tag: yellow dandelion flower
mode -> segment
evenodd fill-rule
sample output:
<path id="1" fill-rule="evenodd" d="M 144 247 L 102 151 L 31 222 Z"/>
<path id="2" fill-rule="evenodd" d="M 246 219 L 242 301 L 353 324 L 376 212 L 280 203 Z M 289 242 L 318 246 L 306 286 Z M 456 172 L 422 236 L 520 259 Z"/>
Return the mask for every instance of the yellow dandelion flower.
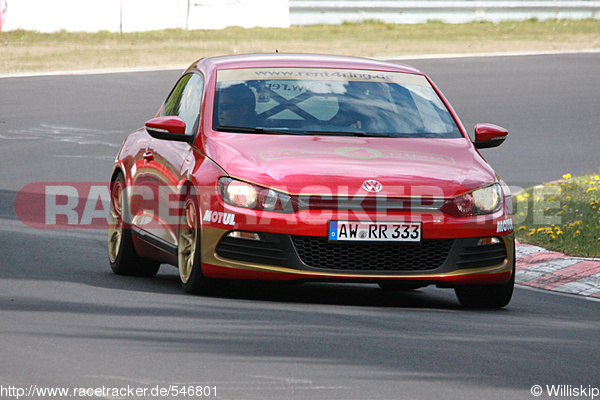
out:
<path id="1" fill-rule="evenodd" d="M 563 177 L 562 175 L 563 179 L 567 180 L 571 178 L 573 176 L 569 173 L 566 173 L 568 174 L 564 174 Z"/>
<path id="2" fill-rule="evenodd" d="M 589 187 L 588 189 L 587 187 L 587 192 L 595 191 L 599 188 L 595 187 Z"/>

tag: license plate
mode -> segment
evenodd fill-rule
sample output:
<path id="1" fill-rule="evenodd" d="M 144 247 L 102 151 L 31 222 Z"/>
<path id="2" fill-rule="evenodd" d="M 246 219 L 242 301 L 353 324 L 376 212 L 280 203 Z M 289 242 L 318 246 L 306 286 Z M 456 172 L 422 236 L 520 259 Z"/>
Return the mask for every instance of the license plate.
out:
<path id="1" fill-rule="evenodd" d="M 409 242 L 418 242 L 421 240 L 422 230 L 420 222 L 386 222 L 380 223 L 348 221 L 330 221 L 328 228 L 328 237 L 330 241 L 386 241 Z"/>

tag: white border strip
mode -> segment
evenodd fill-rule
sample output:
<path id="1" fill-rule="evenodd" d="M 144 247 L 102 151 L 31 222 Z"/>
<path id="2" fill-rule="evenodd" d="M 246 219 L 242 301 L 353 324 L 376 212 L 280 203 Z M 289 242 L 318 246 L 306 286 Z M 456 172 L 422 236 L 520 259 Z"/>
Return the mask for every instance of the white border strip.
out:
<path id="1" fill-rule="evenodd" d="M 596 302 L 600 302 L 599 298 L 592 297 L 569 293 L 562 292 L 553 290 L 549 290 L 515 283 L 515 288 L 517 288 L 531 291 L 541 293 L 552 295 L 557 295 L 574 299 L 584 300 Z M 512 299 L 511 304 L 514 300 L 514 294 Z"/>
<path id="2" fill-rule="evenodd" d="M 590 54 L 600 54 L 600 49 L 582 49 L 580 50 L 558 50 L 536 51 L 503 52 L 473 53 L 445 54 L 436 54 L 414 55 L 398 56 L 385 58 L 388 60 L 398 61 L 405 60 L 449 59 L 456 58 L 496 57 L 509 57 L 532 56 L 563 55 Z"/>
<path id="3" fill-rule="evenodd" d="M 580 50 L 564 50 L 542 51 L 504 52 L 474 53 L 438 54 L 413 55 L 382 57 L 374 57 L 374 59 L 392 61 L 418 60 L 439 59 L 453 59 L 466 58 L 489 57 L 508 57 L 531 56 L 564 55 L 589 54 L 600 54 L 600 49 L 584 49 Z M 171 66 L 140 67 L 124 68 L 102 69 L 63 71 L 37 72 L 22 73 L 0 74 L 0 79 L 5 78 L 23 78 L 34 77 L 57 76 L 82 75 L 93 75 L 123 73 L 152 72 L 158 71 L 181 70 L 182 72 L 190 65 L 182 66 L 171 65 Z"/>
<path id="4" fill-rule="evenodd" d="M 125 68 L 93 69 L 89 70 L 58 71 L 38 72 L 13 73 L 7 74 L 0 74 L 0 79 L 5 78 L 24 78 L 35 77 L 58 76 L 90 75 L 110 74 L 121 73 L 153 72 L 157 71 L 180 70 L 183 72 L 189 65 L 183 66 L 178 66 L 172 65 L 170 66 L 137 67 Z"/>

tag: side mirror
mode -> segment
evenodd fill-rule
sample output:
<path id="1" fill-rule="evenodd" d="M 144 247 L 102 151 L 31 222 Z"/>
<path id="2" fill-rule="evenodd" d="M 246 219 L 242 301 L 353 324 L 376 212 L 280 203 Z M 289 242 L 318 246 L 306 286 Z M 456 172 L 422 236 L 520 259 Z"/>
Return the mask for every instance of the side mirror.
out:
<path id="1" fill-rule="evenodd" d="M 193 135 L 186 134 L 186 124 L 179 116 L 165 116 L 163 117 L 155 118 L 150 120 L 145 123 L 145 127 L 148 133 L 153 137 L 158 139 L 187 142 L 191 144 L 194 138 Z"/>
<path id="2" fill-rule="evenodd" d="M 503 143 L 506 138 L 508 134 L 507 130 L 499 126 L 487 123 L 480 123 L 475 126 L 475 139 L 473 143 L 477 149 L 489 148 L 496 147 Z"/>

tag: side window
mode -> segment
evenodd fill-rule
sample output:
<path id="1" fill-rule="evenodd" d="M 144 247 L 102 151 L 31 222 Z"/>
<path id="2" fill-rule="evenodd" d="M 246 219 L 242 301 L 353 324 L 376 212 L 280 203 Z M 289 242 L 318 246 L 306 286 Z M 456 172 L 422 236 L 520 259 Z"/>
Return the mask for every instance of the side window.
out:
<path id="1" fill-rule="evenodd" d="M 186 134 L 190 134 L 196 129 L 200 111 L 204 86 L 204 80 L 200 74 L 191 73 L 182 77 L 177 84 L 165 102 L 163 109 L 163 115 L 168 116 L 172 115 L 181 117 L 186 124 Z"/>

